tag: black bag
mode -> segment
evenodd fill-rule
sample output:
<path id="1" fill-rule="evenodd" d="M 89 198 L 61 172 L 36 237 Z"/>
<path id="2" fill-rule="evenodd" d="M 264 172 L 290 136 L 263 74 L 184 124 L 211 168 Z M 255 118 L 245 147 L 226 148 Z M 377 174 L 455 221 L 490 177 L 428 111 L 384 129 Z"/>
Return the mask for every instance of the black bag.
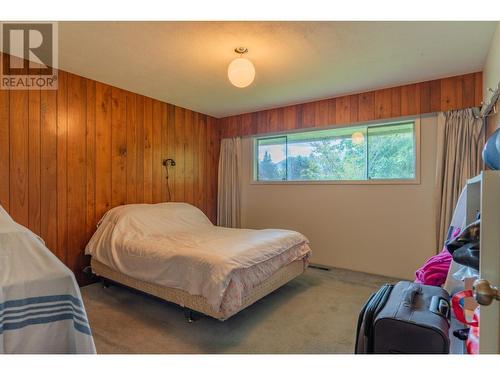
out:
<path id="1" fill-rule="evenodd" d="M 453 259 L 456 263 L 470 267 L 478 271 L 479 269 L 480 247 L 480 218 L 467 226 L 462 231 L 456 238 L 447 242 L 446 243 L 447 250 L 453 255 Z"/>
<path id="2" fill-rule="evenodd" d="M 402 281 L 394 285 L 386 284 L 370 297 L 360 313 L 358 321 L 355 354 L 394 354 L 398 353 L 407 354 L 448 354 L 450 345 L 449 336 L 449 330 L 450 306 L 448 293 L 442 288 Z"/>
<path id="3" fill-rule="evenodd" d="M 481 221 L 482 220 L 478 219 L 465 227 L 456 238 L 453 239 L 446 242 L 446 247 L 448 251 L 453 255 L 455 251 L 464 246 L 464 245 L 473 244 L 479 249 L 480 237 L 480 229 Z"/>

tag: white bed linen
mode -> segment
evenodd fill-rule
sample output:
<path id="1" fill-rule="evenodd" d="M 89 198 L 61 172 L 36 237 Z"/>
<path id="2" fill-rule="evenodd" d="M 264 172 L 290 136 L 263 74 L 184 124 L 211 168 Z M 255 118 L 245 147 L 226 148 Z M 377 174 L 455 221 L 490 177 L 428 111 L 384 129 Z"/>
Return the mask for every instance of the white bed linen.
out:
<path id="1" fill-rule="evenodd" d="M 0 353 L 45 353 L 73 353 L 88 354 L 96 352 L 90 329 L 78 286 L 71 271 L 48 250 L 41 239 L 26 228 L 14 222 L 0 205 Z"/>
<path id="2" fill-rule="evenodd" d="M 233 229 L 214 226 L 200 210 L 186 203 L 162 203 L 158 204 L 139 204 L 120 206 L 108 211 L 102 220 L 96 232 L 86 247 L 86 252 L 102 263 L 120 272 L 138 279 L 169 287 L 181 289 L 191 294 L 204 296 L 215 311 L 220 311 L 222 299 L 232 278 L 241 283 L 242 277 L 237 271 L 244 269 L 255 269 L 254 278 L 244 278 L 255 282 L 269 276 L 269 270 L 285 265 L 294 260 L 308 256 L 310 252 L 307 239 L 301 234 L 294 231 L 269 229 L 265 230 Z M 270 268 L 267 261 L 275 257 L 286 263 L 278 265 L 274 262 Z M 291 252 L 291 257 L 277 257 L 286 252 Z"/>

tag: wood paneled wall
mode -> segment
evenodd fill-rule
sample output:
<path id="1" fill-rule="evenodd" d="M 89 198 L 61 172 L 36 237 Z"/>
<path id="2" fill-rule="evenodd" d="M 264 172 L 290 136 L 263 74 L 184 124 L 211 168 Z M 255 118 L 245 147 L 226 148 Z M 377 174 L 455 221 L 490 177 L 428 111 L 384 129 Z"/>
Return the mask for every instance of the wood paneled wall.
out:
<path id="1" fill-rule="evenodd" d="M 222 137 L 244 136 L 293 130 L 298 129 L 338 125 L 344 125 L 366 121 L 380 120 L 470 107 L 475 106 L 480 106 L 482 99 L 482 72 L 468 74 L 402 86 L 372 91 L 353 95 L 339 97 L 301 104 L 227 117 L 218 120 Z"/>
<path id="2" fill-rule="evenodd" d="M 114 206 L 130 203 L 151 203 L 168 201 L 166 172 L 161 159 L 174 158 L 177 165 L 170 169 L 171 200 L 191 203 L 202 209 L 215 223 L 216 217 L 217 171 L 219 140 L 216 119 L 211 117 L 71 74 L 60 71 L 58 91 L 0 91 L 0 203 L 16 221 L 40 235 L 52 251 L 75 272 L 79 281 L 84 281 L 81 271 L 89 261 L 84 255 L 84 247 L 96 228 L 96 224 L 105 212 Z"/>

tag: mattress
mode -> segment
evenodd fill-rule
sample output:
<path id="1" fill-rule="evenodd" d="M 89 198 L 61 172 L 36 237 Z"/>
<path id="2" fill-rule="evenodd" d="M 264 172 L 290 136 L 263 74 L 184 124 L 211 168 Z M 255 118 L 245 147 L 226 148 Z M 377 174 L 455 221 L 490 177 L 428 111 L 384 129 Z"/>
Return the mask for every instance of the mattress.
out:
<path id="1" fill-rule="evenodd" d="M 307 239 L 298 232 L 283 230 L 254 230 L 225 228 L 214 226 L 202 212 L 189 204 L 179 203 L 162 203 L 119 206 L 109 211 L 102 220 L 98 229 L 87 246 L 86 251 L 94 260 L 114 271 L 140 281 L 185 292 L 192 296 L 201 296 L 211 308 L 212 315 L 228 316 L 239 310 L 244 303 L 244 297 L 282 268 L 296 261 L 306 263 L 311 252 Z"/>

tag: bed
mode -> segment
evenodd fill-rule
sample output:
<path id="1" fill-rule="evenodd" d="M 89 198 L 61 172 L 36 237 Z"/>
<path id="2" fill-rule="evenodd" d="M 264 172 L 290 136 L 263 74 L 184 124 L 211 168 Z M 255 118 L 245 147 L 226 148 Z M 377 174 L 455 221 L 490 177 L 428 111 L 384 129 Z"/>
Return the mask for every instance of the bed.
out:
<path id="1" fill-rule="evenodd" d="M 177 304 L 181 306 L 221 320 L 227 319 L 304 272 L 307 267 L 311 251 L 307 238 L 295 231 L 272 229 L 258 230 L 225 228 L 216 226 L 197 208 L 185 203 L 161 203 L 157 204 L 135 204 L 116 207 L 107 212 L 101 220 L 95 233 L 86 247 L 86 254 L 91 255 L 92 272 L 99 276 Z"/>
<path id="2" fill-rule="evenodd" d="M 78 286 L 72 272 L 47 249 L 42 239 L 26 228 L 16 223 L 0 205 L 0 353 L 13 354 L 92 354 L 96 352 L 90 328 Z"/>

